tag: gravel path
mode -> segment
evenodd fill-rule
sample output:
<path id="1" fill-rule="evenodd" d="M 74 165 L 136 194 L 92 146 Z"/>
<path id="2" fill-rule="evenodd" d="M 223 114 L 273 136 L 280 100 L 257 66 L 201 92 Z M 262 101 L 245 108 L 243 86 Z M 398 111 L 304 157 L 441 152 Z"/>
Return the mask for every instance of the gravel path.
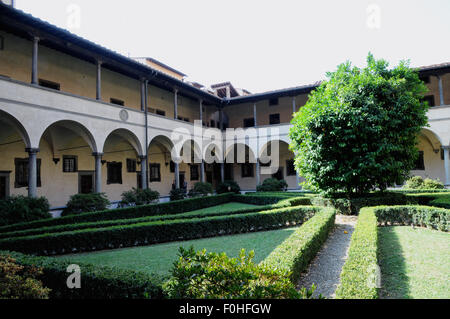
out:
<path id="1" fill-rule="evenodd" d="M 310 287 L 314 283 L 316 287 L 314 295 L 322 294 L 325 298 L 334 298 L 337 287 L 339 283 L 341 270 L 346 260 L 351 237 L 357 220 L 357 216 L 351 216 L 337 215 L 335 229 L 330 233 L 329 237 L 315 258 L 311 263 L 308 270 L 300 278 L 298 287 Z"/>

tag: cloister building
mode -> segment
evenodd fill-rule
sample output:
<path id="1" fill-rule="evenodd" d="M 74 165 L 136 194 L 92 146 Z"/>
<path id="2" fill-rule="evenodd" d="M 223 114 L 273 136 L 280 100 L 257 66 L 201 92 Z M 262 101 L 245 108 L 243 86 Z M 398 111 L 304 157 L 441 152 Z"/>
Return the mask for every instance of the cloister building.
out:
<path id="1" fill-rule="evenodd" d="M 319 83 L 255 94 L 234 88 L 228 81 L 205 88 L 199 84 L 186 81 L 183 73 L 151 58 L 128 58 L 0 2 L 0 198 L 13 195 L 46 196 L 53 208 L 63 207 L 74 193 L 104 192 L 112 202 L 120 200 L 122 192 L 138 187 L 155 189 L 164 197 L 174 188 L 184 187 L 190 190 L 197 181 L 206 181 L 216 185 L 224 180 L 235 180 L 243 190 L 253 190 L 265 179 L 273 176 L 287 181 L 290 189 L 298 189 L 301 178 L 296 172 L 293 165 L 294 154 L 288 149 L 288 132 L 293 114 L 306 103 L 308 95 Z M 428 113 L 430 127 L 423 128 L 419 140 L 419 159 L 413 174 L 440 180 L 450 186 L 450 62 L 419 68 L 420 75 L 430 90 L 424 98 L 432 105 Z M 215 163 L 183 161 L 179 163 L 172 161 L 173 130 L 181 128 L 189 138 L 193 153 L 203 157 L 206 145 L 196 145 L 194 121 L 200 121 L 204 128 L 213 129 L 225 137 L 225 128 L 244 128 L 269 129 L 267 134 L 233 140 L 234 145 L 243 144 L 247 154 L 245 163 L 235 163 L 223 159 L 230 150 L 225 148 L 221 159 Z M 261 174 L 260 155 L 275 142 L 279 143 L 279 170 L 270 174 Z M 278 134 L 268 134 L 275 128 Z"/>

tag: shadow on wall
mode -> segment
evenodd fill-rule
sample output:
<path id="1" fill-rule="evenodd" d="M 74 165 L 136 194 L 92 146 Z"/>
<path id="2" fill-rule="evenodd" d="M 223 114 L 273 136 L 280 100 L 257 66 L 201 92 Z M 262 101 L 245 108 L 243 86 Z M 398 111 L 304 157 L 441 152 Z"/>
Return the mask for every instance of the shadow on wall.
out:
<path id="1" fill-rule="evenodd" d="M 379 291 L 379 295 L 380 299 L 401 299 L 410 298 L 409 279 L 406 274 L 406 265 L 404 257 L 404 253 L 399 240 L 398 236 L 394 230 L 394 227 L 378 227 L 378 241 L 377 245 L 378 249 L 378 262 L 381 269 L 381 288 Z"/>

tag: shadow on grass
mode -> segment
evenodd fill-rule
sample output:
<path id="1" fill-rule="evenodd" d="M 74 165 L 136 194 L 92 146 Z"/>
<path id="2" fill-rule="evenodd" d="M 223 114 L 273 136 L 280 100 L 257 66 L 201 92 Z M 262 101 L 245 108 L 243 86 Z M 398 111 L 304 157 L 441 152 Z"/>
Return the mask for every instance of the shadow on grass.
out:
<path id="1" fill-rule="evenodd" d="M 381 288 L 379 291 L 380 298 L 385 299 L 399 299 L 410 298 L 409 279 L 406 274 L 406 265 L 404 257 L 404 253 L 394 227 L 378 227 L 378 260 L 381 271 Z"/>

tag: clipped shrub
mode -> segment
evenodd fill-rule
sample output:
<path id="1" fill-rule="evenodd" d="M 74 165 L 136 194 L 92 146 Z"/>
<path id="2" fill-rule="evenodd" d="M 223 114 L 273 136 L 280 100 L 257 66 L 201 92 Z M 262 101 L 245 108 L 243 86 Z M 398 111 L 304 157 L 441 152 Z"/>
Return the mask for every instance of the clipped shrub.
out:
<path id="1" fill-rule="evenodd" d="M 443 196 L 437 196 L 433 199 L 427 203 L 427 205 L 444 208 L 449 209 L 450 209 L 450 195 L 445 195 Z"/>
<path id="2" fill-rule="evenodd" d="M 82 213 L 91 212 L 101 211 L 106 209 L 110 203 L 107 198 L 105 193 L 91 193 L 89 194 L 76 194 L 71 196 L 68 202 L 66 207 L 61 214 L 61 216 L 73 215 Z"/>
<path id="3" fill-rule="evenodd" d="M 27 266 L 27 267 L 17 264 L 15 259 L 8 255 L 0 255 L 0 299 L 48 299 L 49 297 L 50 289 L 43 287 L 42 283 L 36 278 L 43 274 L 42 270 L 34 266 Z"/>
<path id="4" fill-rule="evenodd" d="M 418 176 L 414 176 L 407 180 L 404 186 L 405 189 L 427 190 L 436 189 L 444 189 L 444 184 L 438 180 L 435 180 L 428 178 L 423 179 L 422 177 Z"/>
<path id="5" fill-rule="evenodd" d="M 373 208 L 363 208 L 360 213 L 358 219 L 355 229 L 352 235 L 347 259 L 343 267 L 340 277 L 340 283 L 336 291 L 336 299 L 378 299 L 377 282 L 378 275 L 377 254 L 377 220 Z"/>
<path id="6" fill-rule="evenodd" d="M 53 216 L 49 213 L 50 207 L 48 200 L 44 197 L 34 198 L 23 196 L 12 196 L 7 198 L 0 201 L 0 225 L 8 225 L 17 223 L 43 219 L 50 218 Z"/>
<path id="7" fill-rule="evenodd" d="M 335 194 L 330 197 L 310 197 L 311 203 L 315 205 L 335 208 L 339 214 L 350 215 L 354 215 L 358 214 L 359 210 L 364 207 L 383 205 L 403 205 L 412 203 L 416 203 L 415 198 L 409 197 L 404 194 L 396 192 L 375 192 L 367 194 L 363 197 L 347 198 L 341 198 L 342 194 Z"/>
<path id="8" fill-rule="evenodd" d="M 262 184 L 257 186 L 257 192 L 271 192 L 284 191 L 287 189 L 288 185 L 286 181 L 284 180 L 279 180 L 274 178 L 270 178 L 265 180 L 264 180 Z"/>
<path id="9" fill-rule="evenodd" d="M 95 229 L 85 229 L 59 233 L 47 233 L 36 235 L 0 239 L 0 249 L 16 251 L 40 255 L 54 255 L 78 252 L 146 245 L 172 241 L 176 241 L 241 233 L 266 230 L 278 229 L 283 227 L 301 224 L 318 212 L 322 208 L 309 206 L 298 206 L 281 208 L 260 212 L 223 216 L 196 218 L 182 220 L 156 221 L 127 225 L 121 225 Z"/>
<path id="10" fill-rule="evenodd" d="M 141 299 L 145 298 L 156 299 L 163 299 L 162 284 L 165 278 L 157 275 L 138 272 L 112 267 L 100 266 L 82 263 L 76 263 L 80 266 L 81 274 L 81 288 L 73 289 L 69 289 L 66 284 L 68 276 L 67 267 L 73 263 L 68 260 L 45 257 L 39 257 L 21 254 L 16 252 L 0 251 L 0 256 L 10 255 L 15 259 L 18 264 L 27 267 L 33 266 L 42 269 L 42 273 L 38 277 L 43 285 L 50 288 L 50 299 Z"/>
<path id="11" fill-rule="evenodd" d="M 54 218 L 10 225 L 0 227 L 0 233 L 45 227 L 61 225 L 65 225 L 88 222 L 108 221 L 123 219 L 128 219 L 161 215 L 167 215 L 178 214 L 231 202 L 233 194 L 230 193 L 213 196 L 195 198 L 169 202 L 114 209 L 96 212 L 83 213 L 76 215 L 65 216 L 60 218 Z"/>
<path id="12" fill-rule="evenodd" d="M 123 207 L 136 206 L 148 204 L 155 202 L 159 199 L 160 194 L 156 191 L 152 191 L 150 188 L 144 189 L 138 189 L 133 187 L 131 190 L 122 193 L 122 199 L 120 203 L 119 202 L 119 207 Z"/>
<path id="13" fill-rule="evenodd" d="M 379 206 L 373 208 L 375 214 L 379 225 L 411 225 L 436 229 L 447 232 L 449 230 L 450 222 L 450 210 L 446 209 L 426 206 Z"/>
<path id="14" fill-rule="evenodd" d="M 303 299 L 311 297 L 313 290 L 309 291 L 305 289 L 297 292 L 294 284 L 289 281 L 289 274 L 278 269 L 273 269 L 265 265 L 258 265 L 253 262 L 254 252 L 252 251 L 247 255 L 242 248 L 238 258 L 230 258 L 224 253 L 206 253 L 206 249 L 196 252 L 192 246 L 187 250 L 180 247 L 179 252 L 179 259 L 175 262 L 171 272 L 172 277 L 165 285 L 165 291 L 169 298 L 182 299 L 267 299 Z"/>
<path id="15" fill-rule="evenodd" d="M 335 224 L 335 215 L 336 213 L 334 209 L 328 208 L 318 212 L 310 219 L 300 227 L 272 252 L 263 262 L 265 264 L 271 267 L 284 270 L 290 273 L 289 279 L 294 283 L 298 282 L 301 274 L 307 268 L 309 264 L 316 255 L 328 237 Z"/>
<path id="16" fill-rule="evenodd" d="M 187 195 L 186 189 L 180 188 L 176 189 L 172 189 L 170 192 L 170 201 L 174 201 L 186 199 Z"/>
<path id="17" fill-rule="evenodd" d="M 197 182 L 196 184 L 195 182 L 194 188 L 190 190 L 188 196 L 191 197 L 205 196 L 209 195 L 213 193 L 213 188 L 211 184 L 206 182 Z"/>
<path id="18" fill-rule="evenodd" d="M 218 194 L 227 193 L 232 192 L 238 194 L 240 194 L 240 187 L 235 181 L 231 180 L 226 180 L 223 182 L 218 184 L 216 188 L 217 195 Z"/>

